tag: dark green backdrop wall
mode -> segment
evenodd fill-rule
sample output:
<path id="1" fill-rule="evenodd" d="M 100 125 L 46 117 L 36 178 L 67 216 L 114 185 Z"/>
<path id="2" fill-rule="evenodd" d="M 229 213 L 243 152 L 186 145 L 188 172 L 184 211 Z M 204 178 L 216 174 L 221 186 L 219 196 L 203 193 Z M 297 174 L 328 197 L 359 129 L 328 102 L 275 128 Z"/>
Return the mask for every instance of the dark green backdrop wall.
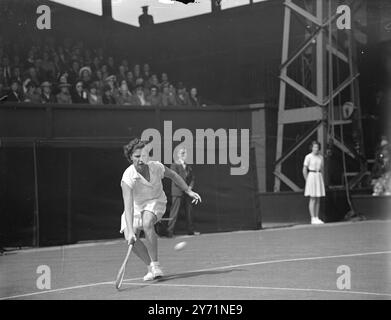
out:
<path id="1" fill-rule="evenodd" d="M 265 150 L 265 139 L 252 135 L 264 124 L 263 107 L 238 106 L 233 108 L 185 109 L 172 109 L 124 107 L 54 106 L 47 107 L 26 105 L 3 106 L 0 110 L 0 159 L 1 163 L 0 180 L 0 209 L 2 218 L 0 233 L 4 242 L 8 245 L 47 245 L 73 243 L 78 241 L 119 237 L 120 218 L 123 208 L 120 183 L 123 172 L 129 164 L 123 156 L 122 147 L 133 135 L 139 136 L 146 128 L 163 128 L 163 120 L 173 120 L 173 130 L 186 127 L 195 135 L 195 129 L 249 129 L 251 133 L 250 167 L 246 175 L 230 176 L 231 164 L 215 165 L 194 164 L 197 181 L 195 188 L 202 196 L 203 202 L 194 209 L 197 230 L 209 232 L 260 228 L 260 214 L 257 205 L 257 194 L 260 185 L 265 184 L 265 174 L 259 182 L 257 169 L 266 170 L 258 165 L 265 162 L 265 154 L 256 149 Z M 164 181 L 164 188 L 169 198 L 170 192 L 170 181 Z M 178 232 L 185 230 L 184 221 L 179 219 Z"/>

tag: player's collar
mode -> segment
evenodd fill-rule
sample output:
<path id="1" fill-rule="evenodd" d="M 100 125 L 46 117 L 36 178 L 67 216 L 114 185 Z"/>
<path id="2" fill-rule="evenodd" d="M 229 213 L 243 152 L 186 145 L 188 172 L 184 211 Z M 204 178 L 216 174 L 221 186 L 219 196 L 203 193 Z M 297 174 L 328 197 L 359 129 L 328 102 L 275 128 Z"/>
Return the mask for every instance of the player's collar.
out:
<path id="1" fill-rule="evenodd" d="M 132 163 L 130 170 L 130 177 L 133 179 L 141 179 L 141 178 L 138 172 L 133 164 Z"/>

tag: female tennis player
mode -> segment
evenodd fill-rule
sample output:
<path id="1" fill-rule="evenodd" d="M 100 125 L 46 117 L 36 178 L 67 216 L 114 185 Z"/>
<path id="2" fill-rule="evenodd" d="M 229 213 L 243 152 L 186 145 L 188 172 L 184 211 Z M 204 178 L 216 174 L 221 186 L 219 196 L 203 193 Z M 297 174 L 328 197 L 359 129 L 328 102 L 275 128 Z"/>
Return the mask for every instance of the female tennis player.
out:
<path id="1" fill-rule="evenodd" d="M 202 199 L 199 195 L 191 190 L 184 180 L 175 172 L 157 161 L 149 161 L 149 153 L 148 142 L 135 138 L 123 147 L 125 156 L 131 164 L 125 171 L 121 181 L 121 185 L 124 204 L 124 212 L 121 218 L 121 230 L 129 244 L 135 240 L 133 248 L 135 254 L 148 266 L 148 272 L 144 277 L 144 281 L 150 281 L 163 276 L 158 259 L 158 250 L 157 237 L 154 226 L 164 215 L 166 208 L 167 199 L 162 187 L 162 179 L 165 177 L 169 178 L 193 199 L 193 203 L 197 204 Z M 139 238 L 139 234 L 142 229 L 145 234 L 145 244 Z"/>
<path id="2" fill-rule="evenodd" d="M 325 190 L 322 173 L 324 164 L 323 163 L 323 158 L 320 152 L 321 147 L 320 142 L 314 141 L 311 144 L 311 153 L 307 154 L 304 160 L 303 171 L 303 175 L 306 182 L 305 185 L 305 191 L 304 193 L 305 197 L 310 197 L 309 204 L 309 209 L 311 217 L 311 224 L 323 224 L 324 222 L 319 219 L 320 198 L 325 196 Z"/>

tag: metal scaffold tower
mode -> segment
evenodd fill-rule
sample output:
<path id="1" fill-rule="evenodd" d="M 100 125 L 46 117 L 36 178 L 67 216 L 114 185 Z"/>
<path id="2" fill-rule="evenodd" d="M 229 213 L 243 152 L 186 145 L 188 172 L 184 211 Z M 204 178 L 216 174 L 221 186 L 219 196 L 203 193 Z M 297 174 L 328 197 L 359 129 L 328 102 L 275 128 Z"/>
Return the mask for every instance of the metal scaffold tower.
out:
<path id="1" fill-rule="evenodd" d="M 344 179 L 350 178 L 347 184 L 351 188 L 357 186 L 363 177 L 368 173 L 364 154 L 358 81 L 358 73 L 356 63 L 356 50 L 353 30 L 339 30 L 336 23 L 341 14 L 337 12 L 338 0 L 303 0 L 299 1 L 287 0 L 283 3 L 285 7 L 282 52 L 282 61 L 280 69 L 280 86 L 276 153 L 274 191 L 281 192 L 281 181 L 293 191 L 302 190 L 294 180 L 284 173 L 282 164 L 287 164 L 298 149 L 305 144 L 309 145 L 309 139 L 315 135 L 322 146 L 322 151 L 325 158 L 325 182 L 327 186 L 332 187 L 328 182 L 328 164 L 327 157 L 331 155 L 324 151 L 331 150 L 330 146 L 342 153 L 344 158 L 344 166 L 343 171 Z M 286 137 L 285 133 L 287 125 L 307 125 L 305 132 L 289 146 L 285 146 Z M 303 27 L 301 44 L 291 50 L 289 46 L 296 42 L 298 26 Z M 355 133 L 353 139 L 346 139 L 348 125 Z M 357 164 L 346 169 L 345 157 Z M 352 9 L 359 1 L 352 1 L 348 6 Z M 288 94 L 288 89 L 295 96 L 301 99 L 291 99 L 292 94 Z M 300 172 L 302 167 L 296 167 Z"/>

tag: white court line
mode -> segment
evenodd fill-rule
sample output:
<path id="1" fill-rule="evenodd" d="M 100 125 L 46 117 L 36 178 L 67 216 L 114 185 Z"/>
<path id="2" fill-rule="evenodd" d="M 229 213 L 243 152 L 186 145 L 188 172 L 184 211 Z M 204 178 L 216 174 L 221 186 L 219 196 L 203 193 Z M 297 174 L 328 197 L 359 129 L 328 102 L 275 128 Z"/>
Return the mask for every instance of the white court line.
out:
<path id="1" fill-rule="evenodd" d="M 0 300 L 4 300 L 20 298 L 25 297 L 38 295 L 57 292 L 66 291 L 77 289 L 92 287 L 106 285 L 114 285 L 116 281 L 109 281 L 105 282 L 102 282 L 83 285 L 74 286 L 70 287 L 55 289 L 47 290 L 36 292 L 30 293 L 11 296 L 5 297 L 0 297 Z M 131 279 L 125 279 L 122 281 L 131 281 L 142 280 L 142 278 L 135 278 Z"/>
<path id="2" fill-rule="evenodd" d="M 381 251 L 377 252 L 358 253 L 350 254 L 346 254 L 326 256 L 310 257 L 287 259 L 275 260 L 263 261 L 251 263 L 231 265 L 204 269 L 200 269 L 186 272 L 180 274 L 186 274 L 198 272 L 212 271 L 217 270 L 232 269 L 242 267 L 260 265 L 290 262 L 306 261 L 315 260 L 327 259 L 340 258 L 353 257 L 373 255 L 387 254 L 391 254 L 391 251 Z M 0 297 L 0 300 L 12 299 L 30 296 L 63 291 L 83 288 L 103 285 L 112 284 L 115 282 L 111 281 L 109 282 L 103 282 L 64 288 L 42 291 L 38 292 L 30 293 L 7 297 Z M 141 280 L 141 278 L 137 278 L 133 279 L 125 279 L 124 282 L 130 281 Z"/>
<path id="3" fill-rule="evenodd" d="M 117 240 L 103 241 L 97 241 L 86 243 L 71 244 L 71 245 L 56 246 L 40 248 L 30 248 L 18 250 L 13 250 L 13 252 L 25 254 L 27 253 L 46 252 L 61 250 L 66 249 L 73 249 L 98 246 L 103 246 L 117 244 L 127 242 L 123 239 L 115 239 Z"/>
<path id="4" fill-rule="evenodd" d="M 231 285 L 233 286 L 225 285 L 205 285 L 183 284 L 169 284 L 151 283 L 145 284 L 147 283 L 126 283 L 126 285 L 135 286 L 151 286 L 174 287 L 184 287 L 203 288 L 240 289 L 266 290 L 292 291 L 318 292 L 321 293 L 333 293 L 352 294 L 365 295 L 384 296 L 391 297 L 391 293 L 378 293 L 361 291 L 339 290 L 323 289 L 301 288 L 295 288 L 273 287 L 265 287 L 243 286 L 239 286 Z"/>
<path id="5" fill-rule="evenodd" d="M 387 254 L 391 254 L 391 251 L 381 251 L 377 252 L 360 253 L 350 254 L 335 255 L 327 256 L 309 257 L 299 258 L 285 259 L 277 260 L 273 260 L 257 262 L 242 264 L 231 265 L 219 267 L 215 267 L 206 269 L 201 269 L 187 272 L 184 274 L 188 273 L 208 271 L 219 270 L 230 269 L 242 267 L 251 266 L 270 264 L 279 263 L 290 262 L 305 261 L 316 260 L 327 259 L 340 258 L 353 257 L 373 255 Z"/>

